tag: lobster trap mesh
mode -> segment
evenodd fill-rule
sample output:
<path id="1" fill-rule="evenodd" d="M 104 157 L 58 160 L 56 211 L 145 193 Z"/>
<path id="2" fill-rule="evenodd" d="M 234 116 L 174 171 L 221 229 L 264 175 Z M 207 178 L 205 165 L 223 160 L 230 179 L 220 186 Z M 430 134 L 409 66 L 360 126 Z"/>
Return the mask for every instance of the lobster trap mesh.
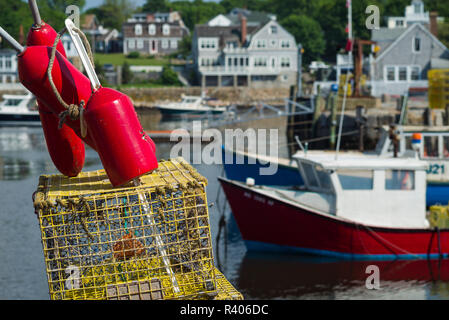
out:
<path id="1" fill-rule="evenodd" d="M 140 183 L 113 189 L 104 170 L 81 173 L 77 178 L 69 178 L 61 175 L 41 176 L 34 198 L 35 209 L 39 220 L 50 295 L 51 299 L 114 299 L 118 300 L 149 299 L 242 299 L 241 295 L 233 288 L 214 266 L 206 193 L 207 180 L 181 158 L 160 162 L 157 170 L 140 178 Z"/>

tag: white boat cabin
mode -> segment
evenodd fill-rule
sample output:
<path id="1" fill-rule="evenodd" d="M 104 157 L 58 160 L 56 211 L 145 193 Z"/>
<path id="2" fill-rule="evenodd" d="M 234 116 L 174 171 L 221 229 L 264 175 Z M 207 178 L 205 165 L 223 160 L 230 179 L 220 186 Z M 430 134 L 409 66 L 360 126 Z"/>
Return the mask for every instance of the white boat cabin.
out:
<path id="1" fill-rule="evenodd" d="M 449 126 L 435 126 L 431 127 L 417 126 L 399 126 L 396 131 L 399 137 L 398 154 L 399 157 L 404 157 L 417 156 L 428 163 L 427 176 L 428 181 L 445 182 L 449 181 Z M 376 148 L 376 153 L 382 157 L 391 157 L 393 153 L 393 145 L 389 135 L 389 127 L 383 127 L 380 139 Z M 417 152 L 413 150 L 412 143 L 412 135 L 419 132 L 422 136 L 421 146 Z"/>
<path id="2" fill-rule="evenodd" d="M 374 155 L 340 154 L 338 159 L 328 153 L 319 151 L 310 151 L 306 155 L 297 153 L 293 158 L 297 161 L 299 169 L 305 184 L 305 191 L 281 191 L 285 196 L 307 206 L 351 221 L 374 226 L 393 228 L 425 228 L 429 226 L 426 217 L 426 163 L 414 158 L 380 158 Z"/>
<path id="3" fill-rule="evenodd" d="M 26 95 L 3 95 L 3 101 L 0 102 L 0 112 L 5 113 L 27 113 L 31 111 L 37 111 L 36 101 L 33 95 L 30 93 Z"/>

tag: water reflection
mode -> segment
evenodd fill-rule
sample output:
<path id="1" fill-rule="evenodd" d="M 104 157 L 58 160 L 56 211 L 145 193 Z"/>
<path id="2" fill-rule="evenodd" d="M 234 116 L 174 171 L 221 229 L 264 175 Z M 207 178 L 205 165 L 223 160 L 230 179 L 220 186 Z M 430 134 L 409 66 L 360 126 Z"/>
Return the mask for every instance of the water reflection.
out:
<path id="1" fill-rule="evenodd" d="M 380 261 L 345 261 L 303 256 L 281 255 L 275 255 L 247 253 L 241 262 L 237 285 L 245 294 L 245 298 L 270 299 L 424 299 L 449 299 L 449 260 Z M 371 273 L 366 274 L 366 270 L 369 265 L 375 265 L 379 267 L 380 275 L 380 290 L 367 290 L 366 285 L 366 280 Z"/>

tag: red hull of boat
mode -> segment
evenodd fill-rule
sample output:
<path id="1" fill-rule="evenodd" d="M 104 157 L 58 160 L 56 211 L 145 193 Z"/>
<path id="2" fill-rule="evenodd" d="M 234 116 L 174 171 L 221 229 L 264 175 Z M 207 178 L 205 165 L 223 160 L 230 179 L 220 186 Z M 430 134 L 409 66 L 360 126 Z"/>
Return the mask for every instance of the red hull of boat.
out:
<path id="1" fill-rule="evenodd" d="M 304 253 L 331 256 L 354 259 L 391 259 L 400 258 L 405 259 L 428 258 L 435 258 L 448 256 L 449 250 L 449 230 L 379 228 L 341 220 L 333 216 L 321 214 L 256 192 L 242 185 L 224 179 L 220 179 L 223 188 L 243 238 L 249 249 L 260 250 L 264 251 L 269 250 L 296 251 Z"/>

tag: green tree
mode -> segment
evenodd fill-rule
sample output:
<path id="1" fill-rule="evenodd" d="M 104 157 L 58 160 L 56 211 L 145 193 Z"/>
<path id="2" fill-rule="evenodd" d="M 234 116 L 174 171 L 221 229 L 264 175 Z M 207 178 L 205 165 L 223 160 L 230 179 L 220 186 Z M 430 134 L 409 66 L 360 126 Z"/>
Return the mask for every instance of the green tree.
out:
<path id="1" fill-rule="evenodd" d="M 438 37 L 441 42 L 448 48 L 449 48 L 449 21 L 445 22 L 438 25 Z"/>
<path id="2" fill-rule="evenodd" d="M 169 8 L 175 11 L 180 12 L 182 18 L 186 26 L 191 30 L 193 30 L 196 24 L 202 24 L 206 22 L 219 14 L 226 13 L 225 9 L 219 4 L 214 2 L 205 2 L 201 0 L 196 0 L 192 2 L 184 0 L 182 1 L 177 1 L 169 3 Z"/>
<path id="3" fill-rule="evenodd" d="M 169 66 L 164 66 L 160 80 L 162 84 L 167 85 L 178 85 L 180 84 L 177 73 Z"/>
<path id="4" fill-rule="evenodd" d="M 304 62 L 307 64 L 314 60 L 318 58 L 324 53 L 325 49 L 325 44 L 324 35 L 322 30 L 319 24 L 313 19 L 305 15 L 299 15 L 293 14 L 281 21 L 281 25 L 289 31 L 295 38 L 298 43 L 301 43 L 305 51 L 303 56 Z"/>
<path id="5" fill-rule="evenodd" d="M 220 5 L 228 12 L 235 8 L 245 8 L 249 10 L 253 10 L 258 11 L 263 9 L 267 2 L 266 0 L 222 0 L 221 2 L 220 0 Z"/>
<path id="6" fill-rule="evenodd" d="M 151 13 L 158 12 L 167 12 L 169 9 L 169 5 L 167 0 L 147 0 L 145 4 L 143 5 L 142 10 L 144 12 L 153 12 Z"/>
<path id="7" fill-rule="evenodd" d="M 104 4 L 99 7 L 90 9 L 85 13 L 90 13 L 95 14 L 104 27 L 109 28 L 113 28 L 121 31 L 123 24 L 131 15 L 135 10 L 135 6 L 132 1 L 128 0 L 105 0 Z"/>
<path id="8" fill-rule="evenodd" d="M 191 34 L 183 38 L 179 44 L 179 48 L 177 54 L 180 54 L 184 56 L 185 57 L 189 55 L 191 53 L 192 49 L 192 36 Z"/>
<path id="9" fill-rule="evenodd" d="M 128 84 L 132 82 L 133 78 L 133 74 L 130 69 L 130 66 L 127 61 L 125 61 L 122 67 L 122 80 L 123 84 Z"/>

